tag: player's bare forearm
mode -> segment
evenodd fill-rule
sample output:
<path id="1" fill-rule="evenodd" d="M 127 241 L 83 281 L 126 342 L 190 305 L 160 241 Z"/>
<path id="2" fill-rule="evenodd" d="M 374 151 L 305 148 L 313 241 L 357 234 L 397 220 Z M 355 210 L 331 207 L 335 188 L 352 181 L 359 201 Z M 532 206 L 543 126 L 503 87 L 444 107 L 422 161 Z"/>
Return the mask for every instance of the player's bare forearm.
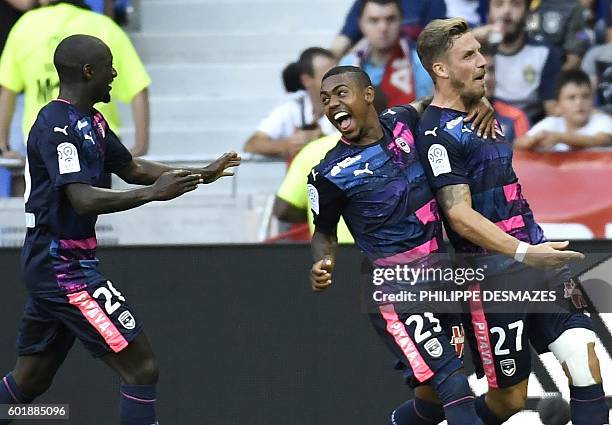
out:
<path id="1" fill-rule="evenodd" d="M 409 104 L 417 111 L 417 112 L 420 117 L 426 108 L 430 105 L 433 98 L 433 96 L 428 96 L 417 99 Z"/>
<path id="2" fill-rule="evenodd" d="M 141 185 L 151 185 L 165 172 L 176 170 L 177 168 L 163 164 L 138 158 L 134 158 L 130 164 L 118 173 L 119 177 L 123 179 L 126 183 Z"/>
<path id="3" fill-rule="evenodd" d="M 146 155 L 149 149 L 150 123 L 150 116 L 148 90 L 146 87 L 134 97 L 131 103 L 135 129 L 135 144 L 131 152 L 133 156 L 139 156 Z"/>
<path id="4" fill-rule="evenodd" d="M 135 189 L 122 191 L 100 188 L 81 183 L 75 183 L 69 184 L 64 187 L 65 192 L 71 204 L 77 213 L 81 215 L 94 215 L 118 212 L 132 209 L 152 201 L 165 201 L 170 200 L 196 189 L 202 182 L 201 176 L 192 174 L 189 170 L 173 170 L 164 173 L 157 179 L 153 185 Z"/>
<path id="5" fill-rule="evenodd" d="M 334 261 L 338 245 L 336 233 L 330 234 L 324 233 L 319 231 L 315 229 L 312 239 L 311 244 L 312 257 L 315 262 L 327 257 Z"/>
<path id="6" fill-rule="evenodd" d="M 472 208 L 471 197 L 471 193 L 468 184 L 461 184 L 442 187 L 437 193 L 437 198 L 441 208 L 453 230 L 466 239 L 475 244 L 487 250 L 501 253 L 512 257 L 515 253 L 520 241 L 506 233 L 489 220 Z"/>
<path id="7" fill-rule="evenodd" d="M 150 188 L 146 187 L 123 191 L 93 187 L 86 184 L 74 183 L 66 186 L 65 191 L 73 207 L 79 215 L 95 215 L 111 213 L 129 210 L 145 204 L 154 200 Z"/>

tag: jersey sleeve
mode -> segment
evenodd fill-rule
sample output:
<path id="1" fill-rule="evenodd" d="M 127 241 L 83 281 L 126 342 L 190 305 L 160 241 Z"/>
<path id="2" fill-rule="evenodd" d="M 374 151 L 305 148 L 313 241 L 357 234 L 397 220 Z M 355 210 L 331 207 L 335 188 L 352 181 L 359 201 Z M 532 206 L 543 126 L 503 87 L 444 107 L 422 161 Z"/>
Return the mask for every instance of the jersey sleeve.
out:
<path id="1" fill-rule="evenodd" d="M 410 127 L 410 129 L 416 129 L 419 122 L 419 115 L 415 108 L 410 104 L 405 104 L 392 108 L 393 111 L 399 114 L 396 121 L 401 121 Z"/>
<path id="2" fill-rule="evenodd" d="M 313 213 L 314 219 L 314 223 L 316 230 L 326 234 L 331 234 L 336 233 L 337 226 L 347 201 L 345 194 L 339 188 L 318 172 L 316 168 L 309 174 L 307 188 L 310 207 Z"/>
<path id="3" fill-rule="evenodd" d="M 132 156 L 129 151 L 120 141 L 113 131 L 109 129 L 109 133 L 107 137 L 106 153 L 104 167 L 107 172 L 116 173 L 120 172 L 124 168 L 132 162 Z"/>
<path id="4" fill-rule="evenodd" d="M 75 137 L 70 131 L 67 136 L 61 132 L 55 131 L 55 128 L 66 128 L 60 123 L 54 123 L 47 121 L 40 124 L 35 142 L 42 160 L 53 184 L 57 188 L 73 183 L 82 183 L 91 185 L 95 177 L 90 169 L 82 148 L 82 142 Z"/>
<path id="5" fill-rule="evenodd" d="M 470 180 L 466 164 L 467 160 L 464 148 L 459 141 L 442 129 L 436 127 L 432 129 L 423 128 L 419 130 L 419 141 L 417 144 L 417 150 L 426 175 L 434 192 L 446 186 L 461 184 L 469 184 Z"/>

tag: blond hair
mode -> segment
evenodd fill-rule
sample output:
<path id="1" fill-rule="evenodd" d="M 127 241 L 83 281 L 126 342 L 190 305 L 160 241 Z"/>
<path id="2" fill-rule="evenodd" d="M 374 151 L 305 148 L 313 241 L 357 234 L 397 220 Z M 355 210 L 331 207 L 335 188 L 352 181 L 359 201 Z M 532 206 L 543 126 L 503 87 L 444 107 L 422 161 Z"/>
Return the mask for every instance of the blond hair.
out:
<path id="1" fill-rule="evenodd" d="M 455 39 L 468 32 L 469 28 L 465 19 L 461 18 L 451 18 L 449 19 L 437 19 L 432 21 L 423 29 L 418 38 L 417 43 L 417 52 L 423 66 L 435 81 L 435 76 L 432 69 L 434 61 L 446 53 L 453 45 Z"/>

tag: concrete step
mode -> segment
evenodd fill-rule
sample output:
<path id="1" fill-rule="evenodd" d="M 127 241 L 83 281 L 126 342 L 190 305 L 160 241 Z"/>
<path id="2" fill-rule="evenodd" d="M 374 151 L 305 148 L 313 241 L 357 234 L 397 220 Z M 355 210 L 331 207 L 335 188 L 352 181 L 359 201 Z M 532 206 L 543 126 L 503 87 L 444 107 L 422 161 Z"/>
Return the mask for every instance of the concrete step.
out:
<path id="1" fill-rule="evenodd" d="M 141 31 L 166 32 L 173 33 L 207 31 L 261 31 L 269 33 L 300 31 L 304 29 L 311 30 L 339 30 L 351 5 L 352 0 L 318 0 L 289 2 L 276 0 L 256 1 L 189 1 L 180 0 L 176 1 L 146 1 L 141 9 Z"/>
<path id="2" fill-rule="evenodd" d="M 328 30 L 314 31 L 305 30 L 298 32 L 280 32 L 275 34 L 256 32 L 224 33 L 220 32 L 201 34 L 195 33 L 174 35 L 166 33 L 142 33 L 132 34 L 132 40 L 143 62 L 147 64 L 192 63 L 225 63 L 229 64 L 244 63 L 254 64 L 271 63 L 288 63 L 295 60 L 301 51 L 308 47 L 315 46 L 329 46 L 338 29 L 333 28 Z"/>
<path id="3" fill-rule="evenodd" d="M 186 128 L 182 127 L 166 128 L 157 128 L 153 127 L 150 134 L 150 155 L 191 155 L 195 157 L 216 154 L 220 152 L 234 150 L 240 152 L 246 140 L 253 132 L 253 128 L 212 128 L 202 127 Z M 133 127 L 122 129 L 121 136 L 122 141 L 128 148 L 133 146 L 135 133 Z"/>
<path id="4" fill-rule="evenodd" d="M 209 96 L 235 96 L 264 97 L 274 95 L 281 95 L 284 91 L 281 74 L 284 64 L 277 63 L 248 64 L 208 64 L 204 65 L 190 64 L 148 65 L 147 68 L 152 80 L 150 91 L 151 96 L 187 96 L 197 94 L 201 94 Z"/>

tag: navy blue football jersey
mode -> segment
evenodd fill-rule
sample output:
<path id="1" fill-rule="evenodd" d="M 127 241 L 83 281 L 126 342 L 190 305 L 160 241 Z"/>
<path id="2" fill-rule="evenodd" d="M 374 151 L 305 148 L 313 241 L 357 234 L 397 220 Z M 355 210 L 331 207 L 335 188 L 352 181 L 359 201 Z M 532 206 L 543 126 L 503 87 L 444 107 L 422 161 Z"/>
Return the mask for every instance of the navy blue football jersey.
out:
<path id="1" fill-rule="evenodd" d="M 91 115 L 84 114 L 65 101 L 55 100 L 42 108 L 29 134 L 27 145 L 25 209 L 27 230 L 23 253 L 23 263 L 26 281 L 29 290 L 34 293 L 64 293 L 82 289 L 88 285 L 98 283 L 102 278 L 96 269 L 98 263 L 95 254 L 97 244 L 95 234 L 96 215 L 79 215 L 72 206 L 63 189 L 68 184 L 81 183 L 93 186 L 103 186 L 106 173 L 120 171 L 132 161 L 131 155 L 108 126 L 103 116 L 97 110 Z"/>

